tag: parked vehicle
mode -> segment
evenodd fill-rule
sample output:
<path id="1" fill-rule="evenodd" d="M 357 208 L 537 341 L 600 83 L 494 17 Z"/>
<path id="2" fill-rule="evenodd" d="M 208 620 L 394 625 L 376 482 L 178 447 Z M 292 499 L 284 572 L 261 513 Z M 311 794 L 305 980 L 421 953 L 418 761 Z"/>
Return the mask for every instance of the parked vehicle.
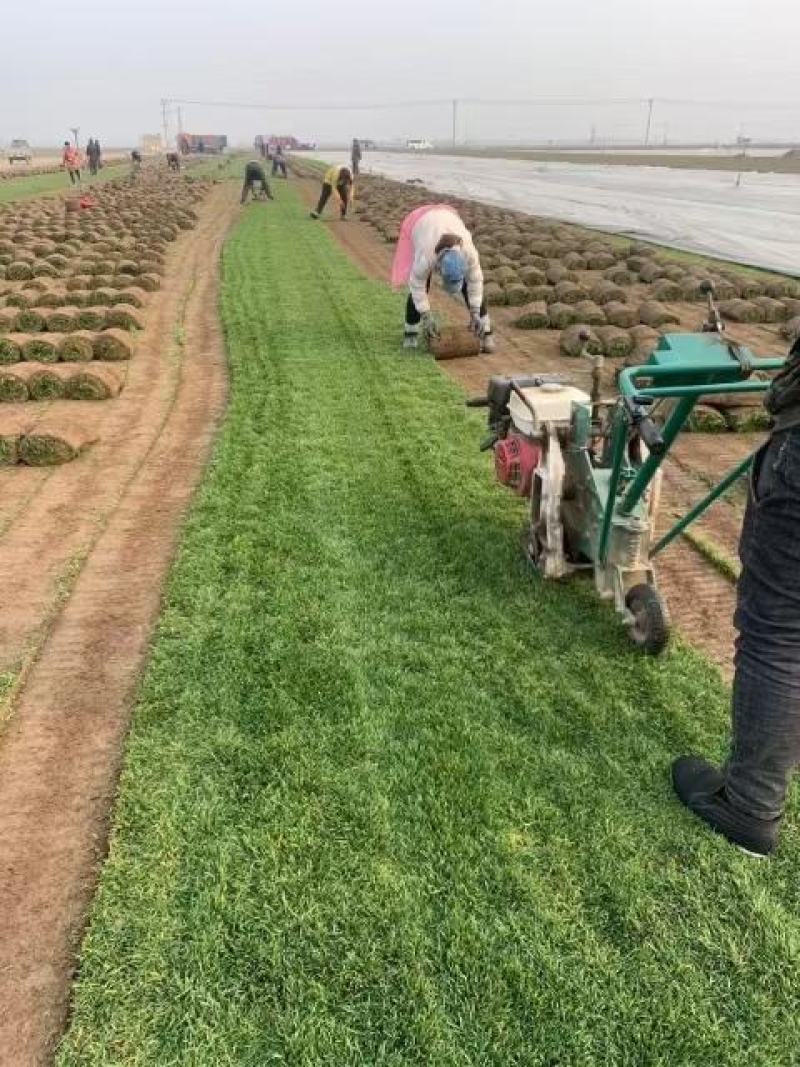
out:
<path id="1" fill-rule="evenodd" d="M 406 143 L 406 149 L 413 151 L 424 151 L 433 149 L 433 143 L 427 139 L 408 139 Z"/>
<path id="2" fill-rule="evenodd" d="M 11 164 L 18 162 L 31 163 L 33 156 L 32 151 L 28 141 L 23 139 L 13 139 L 10 144 L 7 155 L 8 161 Z"/>

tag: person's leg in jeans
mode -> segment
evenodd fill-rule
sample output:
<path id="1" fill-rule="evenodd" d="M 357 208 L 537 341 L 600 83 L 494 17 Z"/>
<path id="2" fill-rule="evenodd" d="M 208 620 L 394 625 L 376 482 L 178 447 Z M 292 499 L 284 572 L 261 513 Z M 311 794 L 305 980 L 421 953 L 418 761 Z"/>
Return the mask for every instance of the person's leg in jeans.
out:
<path id="1" fill-rule="evenodd" d="M 344 184 L 336 187 L 340 200 L 340 216 L 342 219 L 346 218 L 352 188 L 350 184 Z"/>
<path id="2" fill-rule="evenodd" d="M 800 428 L 774 435 L 757 455 L 751 478 L 749 498 L 740 543 L 742 571 L 738 585 L 735 623 L 738 630 L 732 716 L 732 740 L 729 759 L 721 772 L 697 757 L 682 757 L 673 766 L 674 787 L 685 804 L 712 827 L 751 852 L 767 853 L 774 847 L 792 773 L 800 763 L 800 525 Z"/>
<path id="3" fill-rule="evenodd" d="M 733 744 L 725 771 L 727 795 L 735 806 L 757 818 L 769 820 L 781 817 L 792 772 L 800 763 L 800 428 L 775 435 L 757 458 L 740 549 L 742 565 L 735 622 L 738 632 L 733 702 Z"/>
<path id="4" fill-rule="evenodd" d="M 319 200 L 316 208 L 312 215 L 314 217 L 319 217 L 322 213 L 333 191 L 332 185 L 327 182 L 323 182 Z"/>

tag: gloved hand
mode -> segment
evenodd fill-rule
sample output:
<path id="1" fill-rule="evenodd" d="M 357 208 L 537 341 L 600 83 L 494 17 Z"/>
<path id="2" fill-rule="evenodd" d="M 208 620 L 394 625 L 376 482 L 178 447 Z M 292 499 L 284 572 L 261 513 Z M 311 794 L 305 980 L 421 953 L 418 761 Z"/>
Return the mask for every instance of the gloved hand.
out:
<path id="1" fill-rule="evenodd" d="M 472 332 L 478 336 L 481 336 L 483 330 L 480 313 L 477 311 L 472 310 L 470 313 L 470 328 Z"/>
<path id="2" fill-rule="evenodd" d="M 421 327 L 423 335 L 428 338 L 437 338 L 439 334 L 438 326 L 431 312 L 423 312 L 421 319 Z"/>

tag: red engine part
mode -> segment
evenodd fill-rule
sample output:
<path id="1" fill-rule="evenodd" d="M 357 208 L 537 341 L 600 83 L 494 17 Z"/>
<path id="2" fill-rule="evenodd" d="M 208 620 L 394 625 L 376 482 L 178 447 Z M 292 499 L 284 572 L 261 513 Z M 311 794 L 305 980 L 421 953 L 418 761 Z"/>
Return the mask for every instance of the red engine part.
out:
<path id="1" fill-rule="evenodd" d="M 496 475 L 500 483 L 509 487 L 521 496 L 530 496 L 531 492 L 533 473 L 539 462 L 542 452 L 541 447 L 527 438 L 512 432 L 495 444 L 494 449 Z"/>

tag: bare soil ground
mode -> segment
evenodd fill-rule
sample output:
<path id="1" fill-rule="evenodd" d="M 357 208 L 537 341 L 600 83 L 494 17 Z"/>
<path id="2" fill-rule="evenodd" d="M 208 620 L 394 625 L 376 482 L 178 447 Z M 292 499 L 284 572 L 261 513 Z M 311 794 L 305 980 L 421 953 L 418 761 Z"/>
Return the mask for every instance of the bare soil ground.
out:
<path id="1" fill-rule="evenodd" d="M 98 444 L 72 464 L 48 469 L 14 468 L 3 474 L 4 490 L 0 507 L 0 574 L 5 592 L 0 638 L 0 671 L 17 676 L 15 698 L 0 739 L 0 999 L 0 1062 L 18 1067 L 47 1063 L 65 1022 L 75 955 L 106 843 L 108 819 L 132 703 L 180 525 L 202 471 L 226 398 L 225 359 L 217 312 L 218 254 L 237 205 L 231 187 L 219 186 L 198 206 L 199 223 L 169 249 L 164 289 L 154 294 L 123 393 L 112 403 L 81 407 L 81 416 L 97 432 Z"/>
<path id="2" fill-rule="evenodd" d="M 712 659 L 727 677 L 732 673 L 734 632 L 732 620 L 735 601 L 734 583 L 691 543 L 680 539 L 663 551 L 658 563 L 658 576 L 680 636 Z M 523 331 L 510 326 L 519 309 L 499 307 L 492 310 L 499 341 L 497 353 L 487 357 L 449 360 L 441 364 L 443 370 L 461 383 L 469 394 L 481 394 L 490 373 L 529 373 L 536 371 L 567 373 L 583 388 L 591 384 L 589 364 L 560 355 L 557 331 Z M 762 437 L 757 434 L 685 434 L 665 468 L 661 508 L 661 532 L 665 530 L 740 460 L 756 448 Z M 389 282 L 394 245 L 381 241 L 373 229 L 355 218 L 344 223 L 328 221 L 332 232 L 354 261 L 372 276 Z M 697 531 L 724 556 L 735 562 L 738 537 L 743 517 L 745 496 L 740 487 L 714 506 L 696 526 Z M 774 327 L 738 325 L 730 332 L 759 353 L 782 351 L 785 346 Z M 680 329 L 698 330 L 703 314 L 702 306 L 669 305 L 681 318 Z M 453 303 L 433 296 L 443 315 L 458 314 Z M 318 191 L 316 182 L 306 182 L 308 202 L 312 203 Z M 609 390 L 614 365 L 609 361 Z"/>

